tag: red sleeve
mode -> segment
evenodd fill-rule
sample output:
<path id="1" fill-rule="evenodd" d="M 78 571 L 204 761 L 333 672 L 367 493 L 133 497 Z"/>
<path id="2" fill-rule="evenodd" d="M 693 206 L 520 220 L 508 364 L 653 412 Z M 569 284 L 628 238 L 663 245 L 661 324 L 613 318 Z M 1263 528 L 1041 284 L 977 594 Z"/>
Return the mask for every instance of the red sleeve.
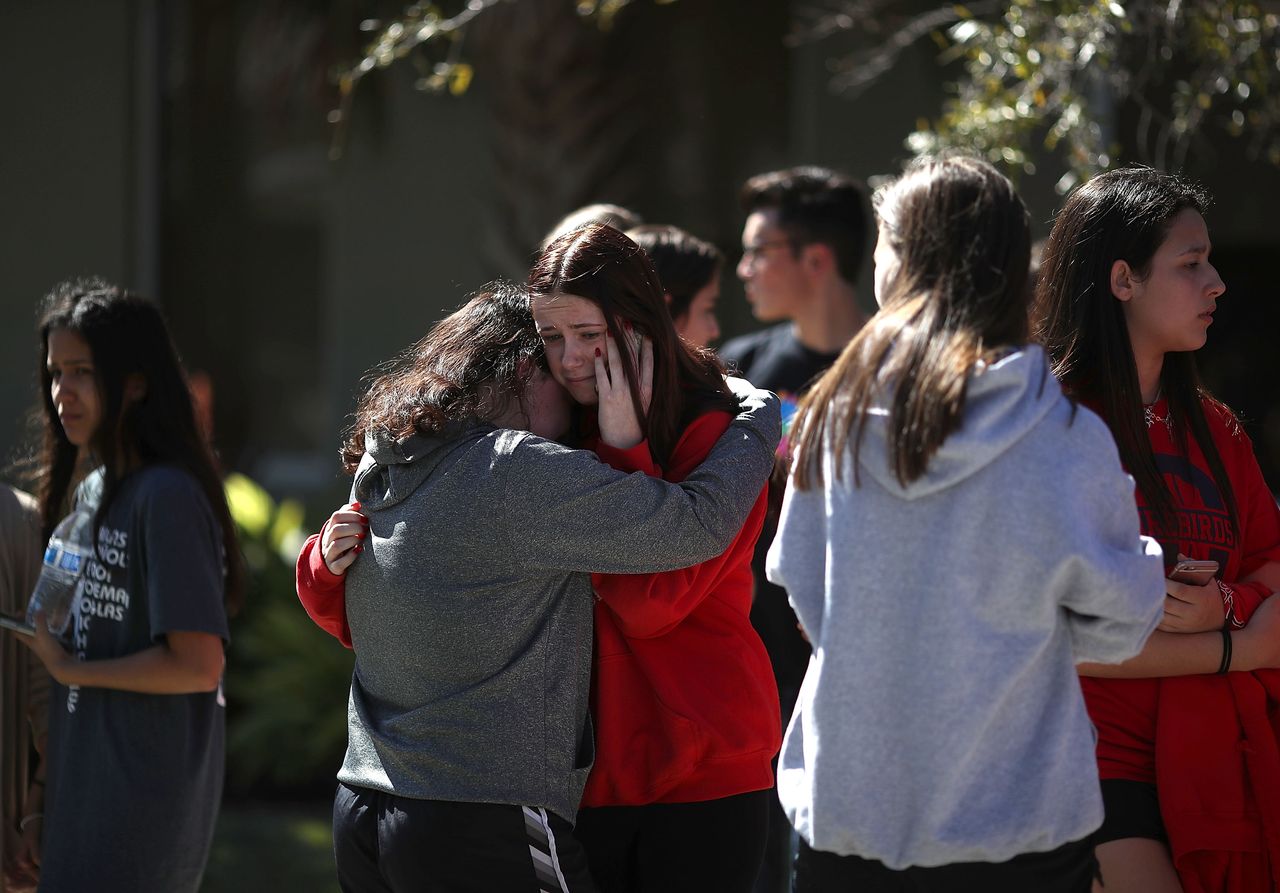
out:
<path id="1" fill-rule="evenodd" d="M 1243 431 L 1235 433 L 1236 445 L 1234 468 L 1227 470 L 1235 492 L 1242 541 L 1240 547 L 1241 556 L 1240 577 L 1247 577 L 1265 563 L 1280 561 L 1280 510 L 1258 464 L 1249 439 Z"/>
<path id="2" fill-rule="evenodd" d="M 625 575 L 592 574 L 594 591 L 616 617 L 624 635 L 634 638 L 649 638 L 664 634 L 687 617 L 716 588 L 726 571 L 736 568 L 740 561 L 749 561 L 762 526 L 767 505 L 766 491 L 762 488 L 760 496 L 734 542 L 720 556 L 689 568 L 661 573 Z M 723 412 L 709 412 L 695 419 L 685 431 L 672 454 L 666 479 L 677 483 L 702 462 L 732 421 L 732 416 Z M 646 444 L 642 456 L 633 451 L 615 451 L 610 455 L 601 447 L 599 457 L 618 470 L 642 470 L 654 477 L 660 476 L 660 470 L 653 462 Z M 615 454 L 627 452 L 629 459 L 625 464 L 618 464 L 625 459 Z"/>
<path id="3" fill-rule="evenodd" d="M 321 534 L 314 534 L 308 538 L 301 549 L 296 567 L 296 590 L 302 606 L 316 625 L 339 640 L 345 647 L 352 648 L 352 642 L 345 609 L 345 576 L 333 575 L 325 565 L 318 546 Z"/>
<path id="4" fill-rule="evenodd" d="M 1280 561 L 1280 510 L 1256 460 L 1251 441 L 1233 417 L 1226 416 L 1227 410 L 1212 406 L 1205 413 L 1222 428 L 1220 448 L 1235 493 L 1238 515 L 1240 565 L 1236 579 L 1222 583 L 1224 604 L 1232 626 L 1239 628 L 1245 625 L 1254 611 L 1273 591 L 1262 582 L 1239 582 L 1266 564 Z"/>
<path id="5" fill-rule="evenodd" d="M 1260 582 L 1236 583 L 1226 583 L 1218 582 L 1223 601 L 1224 611 L 1228 622 L 1232 628 L 1239 629 L 1245 626 L 1255 610 L 1260 606 L 1263 600 L 1272 594 L 1270 588 Z"/>
<path id="6" fill-rule="evenodd" d="M 601 461 L 619 471 L 630 472 L 640 471 L 652 477 L 663 477 L 663 472 L 653 459 L 647 439 L 629 449 L 615 448 L 597 440 L 592 447 Z"/>

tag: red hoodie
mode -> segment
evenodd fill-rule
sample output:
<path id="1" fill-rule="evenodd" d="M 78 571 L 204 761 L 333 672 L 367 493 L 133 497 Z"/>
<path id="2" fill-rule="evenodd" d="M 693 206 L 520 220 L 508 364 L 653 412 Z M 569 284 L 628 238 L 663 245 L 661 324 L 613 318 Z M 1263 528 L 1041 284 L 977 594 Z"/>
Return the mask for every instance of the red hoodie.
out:
<path id="1" fill-rule="evenodd" d="M 772 787 L 771 761 L 781 744 L 780 709 L 769 657 L 749 621 L 752 592 L 751 557 L 767 511 L 764 488 L 738 537 L 721 556 L 684 570 L 644 575 L 594 575 L 596 640 L 592 697 L 597 756 L 584 794 L 583 807 L 704 801 Z M 701 463 L 733 419 L 727 412 L 713 411 L 698 417 L 686 428 L 673 450 L 665 473 L 654 463 L 646 442 L 626 451 L 596 443 L 589 444 L 607 464 L 624 471 L 639 471 L 677 483 Z M 343 600 L 343 578 L 329 574 L 317 547 L 319 534 L 309 537 L 297 561 L 297 589 L 302 604 L 316 624 L 351 647 Z"/>
<path id="2" fill-rule="evenodd" d="M 1254 891 L 1280 889 L 1280 721 L 1280 670 L 1154 679 L 1081 678 L 1087 706 L 1097 729 L 1100 777 L 1155 783 L 1175 863 L 1186 893 L 1211 890 Z M 1156 421 L 1147 429 L 1158 466 L 1174 498 L 1180 526 L 1176 536 L 1161 540 L 1190 558 L 1218 560 L 1221 578 L 1230 588 L 1236 625 L 1242 625 L 1271 592 L 1264 584 L 1236 582 L 1270 561 L 1280 561 L 1280 511 L 1262 476 L 1248 438 L 1226 411 L 1206 400 L 1204 407 L 1211 434 L 1233 487 L 1238 511 L 1238 534 L 1231 529 L 1225 504 L 1194 438 L 1188 438 L 1189 457 L 1180 454 L 1167 424 L 1167 405 L 1163 399 L 1152 408 Z M 1137 492 L 1143 532 L 1154 535 L 1151 513 Z"/>

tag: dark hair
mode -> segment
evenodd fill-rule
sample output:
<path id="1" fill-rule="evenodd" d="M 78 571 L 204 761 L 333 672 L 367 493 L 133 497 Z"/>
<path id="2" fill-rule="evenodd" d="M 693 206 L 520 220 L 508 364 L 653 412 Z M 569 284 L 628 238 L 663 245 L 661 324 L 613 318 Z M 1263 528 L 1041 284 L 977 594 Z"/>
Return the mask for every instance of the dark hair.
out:
<path id="1" fill-rule="evenodd" d="M 511 282 L 494 281 L 477 291 L 457 310 L 434 325 L 426 336 L 376 373 L 358 405 L 354 421 L 345 438 L 341 455 L 345 471 L 354 473 L 366 449 L 366 435 L 382 432 L 399 441 L 416 433 L 429 434 L 441 431 L 450 421 L 493 417 L 513 399 L 522 402 L 529 380 L 537 369 L 545 367 L 544 349 L 530 316 L 526 291 Z"/>
<path id="2" fill-rule="evenodd" d="M 42 301 L 39 326 L 41 383 L 43 387 L 44 429 L 38 488 L 44 534 L 47 538 L 58 521 L 76 465 L 77 449 L 67 438 L 58 419 L 51 392 L 52 379 L 46 364 L 50 331 L 63 329 L 84 339 L 90 350 L 102 414 L 91 446 L 104 467 L 104 488 L 95 520 L 95 531 L 100 525 L 132 458 L 145 465 L 164 462 L 180 466 L 196 479 L 221 527 L 225 562 L 225 599 L 229 613 L 236 613 L 244 599 L 244 572 L 234 526 L 210 448 L 197 426 L 187 379 L 158 306 L 95 277 L 61 282 Z M 145 383 L 145 393 L 138 399 L 125 399 L 126 381 L 137 374 Z"/>
<path id="3" fill-rule="evenodd" d="M 688 314 L 692 299 L 719 275 L 723 262 L 723 255 L 714 245 L 698 238 L 678 227 L 670 225 L 644 225 L 627 230 L 626 235 L 644 250 L 651 260 L 665 293 L 670 296 L 669 311 L 674 322 Z"/>
<path id="4" fill-rule="evenodd" d="M 962 421 L 968 376 L 975 364 L 1002 348 L 1026 342 L 1028 297 L 1025 286 L 1029 259 L 1030 233 L 1028 212 L 1010 181 L 985 162 L 963 155 L 916 159 L 901 176 L 875 194 L 880 230 L 898 257 L 897 270 L 885 284 L 881 310 L 864 327 L 802 401 L 791 436 L 795 481 L 801 490 L 822 479 L 822 453 L 827 445 L 834 451 L 836 478 L 841 478 L 844 454 L 852 434 L 856 484 L 858 480 L 857 458 L 872 400 L 890 389 L 887 435 L 895 474 L 904 486 L 923 475 L 933 454 Z"/>
<path id="5" fill-rule="evenodd" d="M 1146 429 L 1136 363 L 1122 306 L 1111 290 L 1111 271 L 1117 260 L 1124 260 L 1140 280 L 1149 274 L 1153 257 L 1167 236 L 1175 216 L 1187 208 L 1203 214 L 1210 199 L 1200 187 L 1178 176 L 1148 168 L 1129 167 L 1100 174 L 1076 190 L 1058 214 L 1043 253 L 1036 299 L 1037 313 L 1036 334 L 1049 356 L 1054 372 L 1070 392 L 1096 406 L 1112 431 L 1124 467 L 1133 475 L 1156 523 L 1153 535 L 1170 539 L 1177 533 L 1174 501 L 1156 464 Z M 1238 522 L 1234 492 L 1208 428 L 1203 405 L 1206 401 L 1234 425 L 1236 417 L 1201 386 L 1192 352 L 1166 353 L 1160 379 L 1178 449 L 1186 455 L 1188 430 L 1195 439 L 1226 502 L 1233 526 Z"/>
<path id="6" fill-rule="evenodd" d="M 685 426 L 699 414 L 715 407 L 733 412 L 738 404 L 723 379 L 724 368 L 712 352 L 689 346 L 678 337 L 665 303 L 663 288 L 646 253 L 614 227 L 591 224 L 558 238 L 540 255 L 530 271 L 528 283 L 531 296 L 548 296 L 561 293 L 583 298 L 599 305 L 609 331 L 617 341 L 636 412 L 657 462 L 665 463 Z M 635 331 L 652 339 L 654 358 L 652 398 L 648 413 L 644 412 L 637 381 L 637 359 L 623 331 L 622 322 L 629 322 Z"/>
<path id="7" fill-rule="evenodd" d="M 840 276 L 850 284 L 856 281 L 864 261 L 869 222 L 862 185 L 851 177 L 826 168 L 803 166 L 758 175 L 747 180 L 740 193 L 740 204 L 745 213 L 768 210 L 777 210 L 777 224 L 793 241 L 793 251 L 804 244 L 825 244 L 833 251 Z"/>
<path id="8" fill-rule="evenodd" d="M 539 247 L 539 251 L 545 251 L 550 244 L 562 235 L 592 223 L 612 226 L 623 231 L 640 226 L 643 222 L 642 218 L 632 210 L 619 205 L 608 203 L 596 203 L 581 207 L 570 212 L 557 222 L 544 237 Z"/>

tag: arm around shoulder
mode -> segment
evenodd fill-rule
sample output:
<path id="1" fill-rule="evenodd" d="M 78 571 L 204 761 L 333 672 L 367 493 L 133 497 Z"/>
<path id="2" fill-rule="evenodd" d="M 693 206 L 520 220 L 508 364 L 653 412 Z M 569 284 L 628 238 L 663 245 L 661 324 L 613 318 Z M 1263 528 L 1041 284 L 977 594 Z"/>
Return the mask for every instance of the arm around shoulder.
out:
<path id="1" fill-rule="evenodd" d="M 624 474 L 603 464 L 593 453 L 572 449 L 523 433 L 500 450 L 502 517 L 512 543 L 531 563 L 551 568 L 609 573 L 649 573 L 688 567 L 722 554 L 738 535 L 770 473 L 781 426 L 778 399 L 767 392 L 754 391 L 743 403 L 742 409 L 703 462 L 678 484 L 640 474 Z"/>

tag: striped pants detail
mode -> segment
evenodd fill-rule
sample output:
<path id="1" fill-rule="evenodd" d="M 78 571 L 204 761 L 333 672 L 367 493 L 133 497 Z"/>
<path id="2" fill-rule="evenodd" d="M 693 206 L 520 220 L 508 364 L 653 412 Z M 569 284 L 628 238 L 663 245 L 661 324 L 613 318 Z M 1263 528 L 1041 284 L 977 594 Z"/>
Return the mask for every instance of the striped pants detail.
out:
<path id="1" fill-rule="evenodd" d="M 596 893 L 583 851 L 568 822 L 540 807 L 411 799 L 366 788 L 339 785 L 334 804 L 333 837 L 339 884 L 346 893 L 416 893 L 420 891 L 464 893 Z"/>

